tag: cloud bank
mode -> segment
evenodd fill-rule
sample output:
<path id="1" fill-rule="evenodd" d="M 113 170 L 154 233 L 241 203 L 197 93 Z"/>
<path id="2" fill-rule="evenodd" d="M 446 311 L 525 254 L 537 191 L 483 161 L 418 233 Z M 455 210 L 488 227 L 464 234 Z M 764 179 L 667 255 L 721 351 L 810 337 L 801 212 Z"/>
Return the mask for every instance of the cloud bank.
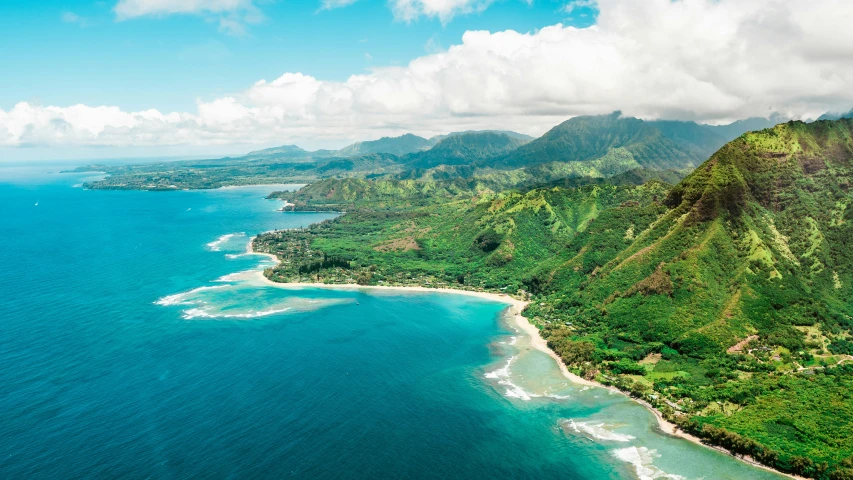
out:
<path id="1" fill-rule="evenodd" d="M 554 25 L 532 33 L 468 31 L 459 45 L 412 60 L 407 66 L 378 68 L 340 82 L 326 81 L 300 73 L 286 73 L 272 81 L 261 80 L 235 95 L 198 102 L 195 112 L 126 111 L 110 106 L 43 106 L 22 102 L 7 111 L 0 110 L 0 146 L 90 145 L 127 147 L 157 145 L 218 145 L 299 141 L 303 139 L 332 143 L 408 132 L 430 134 L 465 128 L 510 128 L 535 135 L 573 115 L 606 113 L 615 110 L 644 118 L 689 119 L 718 122 L 778 112 L 793 117 L 815 117 L 825 111 L 847 111 L 853 104 L 853 3 L 834 0 L 647 0 L 600 0 L 598 23 L 588 29 Z M 462 1 L 399 0 L 393 3 L 427 11 L 427 4 L 476 6 L 478 2 Z M 169 4 L 168 0 L 122 0 L 126 3 Z M 223 0 L 209 3 L 227 5 L 242 3 L 237 0 Z"/>

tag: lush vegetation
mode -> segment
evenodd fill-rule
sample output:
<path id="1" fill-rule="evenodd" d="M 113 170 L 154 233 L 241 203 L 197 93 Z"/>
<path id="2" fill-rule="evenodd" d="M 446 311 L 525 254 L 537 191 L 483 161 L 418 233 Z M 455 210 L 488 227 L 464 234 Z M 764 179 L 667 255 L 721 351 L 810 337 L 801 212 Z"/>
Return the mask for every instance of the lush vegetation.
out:
<path id="1" fill-rule="evenodd" d="M 144 190 L 210 189 L 224 186 L 290 183 L 309 183 L 325 177 L 345 177 L 399 171 L 399 158 L 389 154 L 374 154 L 351 158 L 333 157 L 314 158 L 298 156 L 283 158 L 279 155 L 294 155 L 290 153 L 283 153 L 278 149 L 271 149 L 277 152 L 260 151 L 240 159 L 230 159 L 172 162 L 137 165 L 90 165 L 78 168 L 77 171 L 102 171 L 110 175 L 104 179 L 84 184 L 88 189 Z"/>
<path id="2" fill-rule="evenodd" d="M 705 159 L 713 152 L 713 148 L 698 152 L 695 144 L 682 142 L 685 136 L 669 138 L 659 129 L 652 124 L 635 118 L 623 117 L 619 111 L 610 115 L 598 116 L 582 116 L 573 118 L 556 126 L 541 137 L 490 163 L 506 167 L 518 167 L 535 165 L 557 161 L 570 162 L 582 162 L 603 158 L 618 150 L 620 155 L 630 156 L 638 166 L 660 169 L 682 168 L 696 165 Z"/>
<path id="3" fill-rule="evenodd" d="M 359 207 L 336 219 L 303 229 L 260 235 L 254 247 L 277 255 L 283 262 L 265 273 L 275 281 L 357 282 L 363 284 L 419 284 L 515 293 L 534 300 L 525 312 L 564 361 L 577 374 L 616 386 L 648 401 L 680 426 L 712 443 L 787 472 L 823 479 L 853 479 L 853 302 L 853 192 L 853 119 L 810 123 L 793 122 L 743 136 L 727 144 L 675 187 L 653 180 L 639 186 L 603 184 L 551 186 L 519 191 L 469 187 L 452 190 L 438 180 L 442 193 L 402 189 L 403 180 L 365 181 L 358 193 L 327 187 L 298 193 L 307 203 L 350 197 Z M 327 268 L 303 268 L 331 258 L 338 263 Z"/>
<path id="4" fill-rule="evenodd" d="M 513 151 L 529 141 L 524 139 L 504 133 L 492 132 L 473 132 L 448 136 L 430 149 L 407 156 L 407 165 L 408 169 L 429 168 L 441 165 L 467 165 L 499 156 Z"/>
<path id="5" fill-rule="evenodd" d="M 378 140 L 372 141 L 358 142 L 348 146 L 336 152 L 336 156 L 345 157 L 360 156 L 368 154 L 385 153 L 401 156 L 411 153 L 429 149 L 436 143 L 434 141 L 411 134 L 406 134 L 399 137 L 384 137 Z"/>

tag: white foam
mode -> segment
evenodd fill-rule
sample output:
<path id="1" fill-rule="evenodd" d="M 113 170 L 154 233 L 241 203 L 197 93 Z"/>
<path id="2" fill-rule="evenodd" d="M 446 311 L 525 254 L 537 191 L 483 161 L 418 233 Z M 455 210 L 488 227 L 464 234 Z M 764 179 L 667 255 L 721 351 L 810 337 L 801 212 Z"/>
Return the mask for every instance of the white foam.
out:
<path id="1" fill-rule="evenodd" d="M 511 356 L 508 360 L 505 366 L 501 368 L 491 372 L 485 373 L 485 378 L 491 379 L 506 378 L 510 375 L 510 367 L 512 363 L 515 359 L 515 356 Z"/>
<path id="2" fill-rule="evenodd" d="M 626 434 L 619 434 L 607 428 L 607 424 L 602 422 L 602 423 L 595 424 L 587 422 L 576 422 L 572 419 L 569 419 L 568 424 L 574 431 L 594 440 L 607 441 L 628 442 L 636 437 Z"/>
<path id="3" fill-rule="evenodd" d="M 655 450 L 651 450 L 645 447 L 631 446 L 614 450 L 612 454 L 620 460 L 632 464 L 639 479 L 644 480 L 666 479 L 677 480 L 683 480 L 685 477 L 678 475 L 666 473 L 653 464 L 654 459 L 661 456 Z"/>
<path id="4" fill-rule="evenodd" d="M 212 251 L 220 251 L 221 245 L 227 242 L 236 236 L 245 236 L 245 232 L 239 232 L 235 233 L 231 233 L 227 234 L 221 236 L 215 240 L 205 245 Z"/>
<path id="5" fill-rule="evenodd" d="M 503 367 L 485 374 L 485 378 L 492 379 L 498 379 L 498 384 L 507 387 L 504 396 L 512 398 L 517 398 L 528 402 L 531 398 L 540 397 L 542 396 L 540 395 L 527 392 L 519 386 L 513 383 L 509 378 L 511 373 L 510 368 L 511 364 L 516 358 L 515 356 L 511 356 Z"/>
<path id="6" fill-rule="evenodd" d="M 257 270 L 246 270 L 237 272 L 227 274 L 215 280 L 215 282 L 231 282 L 240 280 L 244 280 L 248 274 L 254 274 Z"/>
<path id="7" fill-rule="evenodd" d="M 511 338 L 511 342 L 510 340 L 509 345 L 515 345 L 517 341 L 518 337 L 516 336 L 512 336 Z"/>
<path id="8" fill-rule="evenodd" d="M 171 295 L 163 297 L 154 302 L 155 304 L 164 306 L 179 305 L 192 305 L 196 303 L 194 302 L 187 301 L 188 297 L 201 291 L 218 289 L 227 287 L 230 285 L 218 285 L 214 286 L 205 286 L 196 288 L 186 292 Z"/>
<path id="9" fill-rule="evenodd" d="M 289 306 L 284 308 L 263 310 L 254 312 L 235 314 L 222 314 L 212 313 L 201 308 L 194 308 L 184 311 L 182 316 L 184 319 L 203 318 L 209 318 L 213 319 L 220 318 L 236 318 L 245 319 L 258 318 L 282 313 L 290 310 Z"/>
<path id="10" fill-rule="evenodd" d="M 498 382 L 498 383 L 507 387 L 507 389 L 504 395 L 511 398 L 517 398 L 528 402 L 531 398 L 540 397 L 542 396 L 540 395 L 527 392 L 517 385 L 507 380 L 502 380 Z"/>

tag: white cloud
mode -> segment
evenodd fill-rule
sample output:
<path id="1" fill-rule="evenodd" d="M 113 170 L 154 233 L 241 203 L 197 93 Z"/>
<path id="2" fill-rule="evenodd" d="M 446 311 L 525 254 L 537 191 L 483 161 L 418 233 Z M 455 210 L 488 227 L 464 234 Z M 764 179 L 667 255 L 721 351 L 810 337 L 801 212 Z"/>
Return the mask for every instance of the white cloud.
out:
<path id="1" fill-rule="evenodd" d="M 410 22 L 421 16 L 438 18 L 446 24 L 454 15 L 480 12 L 486 9 L 495 0 L 387 0 L 395 16 L 399 20 Z M 321 0 L 321 10 L 326 10 L 348 6 L 359 0 Z M 533 0 L 524 0 L 529 4 Z"/>
<path id="2" fill-rule="evenodd" d="M 454 15 L 481 12 L 487 8 L 494 0 L 389 0 L 395 18 L 404 21 L 409 22 L 421 16 L 432 17 L 437 17 L 444 23 L 448 22 Z"/>
<path id="3" fill-rule="evenodd" d="M 224 13 L 250 9 L 254 8 L 250 0 L 120 0 L 114 9 L 117 17 L 121 20 L 144 16 L 160 16 L 176 14 Z"/>
<path id="4" fill-rule="evenodd" d="M 245 35 L 245 23 L 256 23 L 262 20 L 263 16 L 252 0 L 120 0 L 113 9 L 117 20 L 122 21 L 142 17 L 161 17 L 176 14 L 191 14 L 200 15 L 218 23 L 220 31 L 233 35 Z"/>
<path id="5" fill-rule="evenodd" d="M 597 5 L 597 0 L 571 0 L 563 7 L 563 11 L 568 14 L 570 14 L 579 9 L 590 8 L 595 8 Z"/>
<path id="6" fill-rule="evenodd" d="M 585 29 L 555 25 L 531 33 L 466 31 L 460 44 L 417 58 L 404 67 L 383 67 L 339 81 L 326 81 L 299 73 L 287 73 L 272 81 L 260 80 L 239 94 L 198 103 L 195 113 L 127 112 L 108 106 L 45 107 L 23 102 L 6 111 L 0 110 L 0 145 L 104 145 L 108 146 L 265 144 L 284 143 L 336 144 L 409 131 L 426 135 L 467 128 L 506 128 L 537 134 L 572 115 L 605 113 L 615 110 L 645 118 L 691 119 L 716 122 L 780 112 L 793 117 L 813 118 L 825 111 L 847 111 L 853 104 L 853 10 L 853 2 L 778 0 L 599 0 L 598 24 Z"/>

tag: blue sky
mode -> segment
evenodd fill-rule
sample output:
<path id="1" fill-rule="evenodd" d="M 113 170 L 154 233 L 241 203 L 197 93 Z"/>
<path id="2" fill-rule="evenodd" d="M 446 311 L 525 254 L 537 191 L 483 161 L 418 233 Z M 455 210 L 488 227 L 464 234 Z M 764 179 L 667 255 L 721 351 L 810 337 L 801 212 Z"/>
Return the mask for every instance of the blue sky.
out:
<path id="1" fill-rule="evenodd" d="M 428 136 L 462 130 L 507 129 L 537 136 L 572 116 L 604 114 L 618 110 L 637 118 L 685 120 L 717 124 L 777 113 L 787 118 L 806 119 L 853 108 L 853 3 L 830 0 L 526 0 L 48 0 L 39 2 L 7 0 L 0 2 L 0 161 L 35 158 L 233 154 L 274 145 L 295 144 L 308 148 L 338 148 L 352 142 L 411 133 Z"/>
<path id="2" fill-rule="evenodd" d="M 236 36 L 221 31 L 214 15 L 179 14 L 116 20 L 113 1 L 48 0 L 41 2 L 6 0 L 0 8 L 0 42 L 6 67 L 0 78 L 0 108 L 8 109 L 21 101 L 64 106 L 75 104 L 118 106 L 125 110 L 159 109 L 163 111 L 192 110 L 198 97 L 207 100 L 243 90 L 260 79 L 272 80 L 285 72 L 300 72 L 327 80 L 341 80 L 376 66 L 401 65 L 432 50 L 457 44 L 466 30 L 515 30 L 524 32 L 560 22 L 585 26 L 593 21 L 594 10 L 582 7 L 567 15 L 564 9 L 566 1 L 542 0 L 529 4 L 520 0 L 500 0 L 481 13 L 458 15 L 444 24 L 437 18 L 422 18 L 409 22 L 396 20 L 386 1 L 362 0 L 343 8 L 321 9 L 320 0 L 267 2 L 257 4 L 263 18 L 257 23 L 245 25 L 245 34 Z"/>

